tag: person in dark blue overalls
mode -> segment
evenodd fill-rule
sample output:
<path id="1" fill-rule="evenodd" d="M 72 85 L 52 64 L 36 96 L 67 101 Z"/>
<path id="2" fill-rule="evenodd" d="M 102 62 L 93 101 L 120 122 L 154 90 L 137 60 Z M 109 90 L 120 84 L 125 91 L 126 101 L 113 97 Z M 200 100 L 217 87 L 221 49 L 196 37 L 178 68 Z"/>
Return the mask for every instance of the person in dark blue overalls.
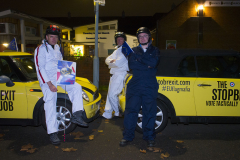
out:
<path id="1" fill-rule="evenodd" d="M 138 113 L 142 106 L 143 120 L 142 118 L 143 139 L 147 141 L 148 146 L 151 147 L 155 146 L 155 123 L 157 108 L 157 102 L 158 88 L 159 88 L 156 77 L 157 66 L 159 62 L 160 50 L 152 45 L 151 36 L 149 29 L 145 27 L 142 27 L 137 30 L 136 36 L 138 37 L 139 46 L 133 48 L 134 52 L 129 55 L 128 60 L 129 68 L 132 72 L 133 75 L 127 86 L 126 101 L 126 106 L 124 116 L 124 125 L 123 138 L 118 145 L 122 146 L 126 146 L 129 141 L 132 141 L 135 136 L 135 130 L 138 118 Z"/>

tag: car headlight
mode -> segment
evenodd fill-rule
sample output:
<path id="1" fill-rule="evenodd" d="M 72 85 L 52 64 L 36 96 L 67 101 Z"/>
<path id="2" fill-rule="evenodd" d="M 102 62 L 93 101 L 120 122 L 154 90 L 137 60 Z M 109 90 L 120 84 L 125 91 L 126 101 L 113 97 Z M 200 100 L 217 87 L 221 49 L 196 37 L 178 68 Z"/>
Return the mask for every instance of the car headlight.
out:
<path id="1" fill-rule="evenodd" d="M 85 101 L 89 102 L 89 98 L 85 91 L 82 91 L 82 96 Z"/>

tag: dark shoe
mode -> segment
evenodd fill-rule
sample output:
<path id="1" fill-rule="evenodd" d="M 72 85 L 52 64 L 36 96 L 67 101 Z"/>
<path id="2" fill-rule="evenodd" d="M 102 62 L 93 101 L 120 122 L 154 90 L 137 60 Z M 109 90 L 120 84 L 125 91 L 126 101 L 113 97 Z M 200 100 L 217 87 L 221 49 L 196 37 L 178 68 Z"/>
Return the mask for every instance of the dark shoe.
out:
<path id="1" fill-rule="evenodd" d="M 148 140 L 147 143 L 148 147 L 154 147 L 156 145 L 155 140 Z"/>
<path id="2" fill-rule="evenodd" d="M 116 120 L 120 118 L 118 116 L 114 116 L 112 119 L 112 120 Z"/>
<path id="3" fill-rule="evenodd" d="M 74 112 L 72 117 L 71 118 L 71 122 L 84 127 L 88 127 L 88 124 L 85 122 L 84 121 L 82 117 L 83 117 L 82 114 L 83 116 L 83 111 L 76 111 L 78 112 Z"/>
<path id="4" fill-rule="evenodd" d="M 122 139 L 119 143 L 120 146 L 123 147 L 127 145 L 129 141 L 124 139 Z"/>
<path id="5" fill-rule="evenodd" d="M 59 145 L 60 143 L 60 139 L 58 137 L 57 132 L 49 134 L 50 140 L 53 145 Z"/>

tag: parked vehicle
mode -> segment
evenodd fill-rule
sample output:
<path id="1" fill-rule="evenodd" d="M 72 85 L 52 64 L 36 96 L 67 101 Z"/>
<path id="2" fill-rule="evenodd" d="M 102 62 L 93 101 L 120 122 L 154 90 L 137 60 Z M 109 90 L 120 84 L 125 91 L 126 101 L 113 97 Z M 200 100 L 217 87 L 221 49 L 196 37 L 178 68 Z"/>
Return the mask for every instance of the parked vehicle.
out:
<path id="1" fill-rule="evenodd" d="M 161 55 L 156 78 L 158 82 L 159 86 L 157 104 L 157 115 L 155 127 L 156 132 L 162 131 L 167 125 L 168 120 L 170 117 L 171 123 L 219 123 L 240 123 L 240 106 L 239 102 L 240 100 L 239 96 L 240 80 L 240 55 L 238 51 L 224 50 L 214 50 L 192 49 L 181 49 L 177 50 L 160 50 Z M 127 74 L 125 81 L 125 86 L 119 98 L 120 108 L 124 113 L 125 107 L 125 96 L 127 89 L 127 84 L 131 78 L 131 74 Z M 142 132 L 142 116 L 141 111 L 139 113 L 136 131 Z"/>
<path id="2" fill-rule="evenodd" d="M 28 53 L 18 52 L 0 52 L 0 90 L 1 94 L 0 117 L 0 124 L 9 125 L 32 125 L 36 126 L 41 125 L 46 129 L 44 106 L 43 95 L 38 81 L 34 61 L 34 56 Z M 99 113 L 101 96 L 96 86 L 93 85 L 88 79 L 84 78 L 76 77 L 75 83 L 79 83 L 82 87 L 82 97 L 78 98 L 83 98 L 84 110 L 84 119 L 87 123 L 91 121 L 98 117 Z M 61 133 L 65 128 L 65 132 L 68 133 L 75 129 L 76 125 L 70 122 L 70 119 L 72 115 L 72 105 L 66 92 L 60 87 L 58 87 L 57 104 L 57 114 L 58 128 Z"/>

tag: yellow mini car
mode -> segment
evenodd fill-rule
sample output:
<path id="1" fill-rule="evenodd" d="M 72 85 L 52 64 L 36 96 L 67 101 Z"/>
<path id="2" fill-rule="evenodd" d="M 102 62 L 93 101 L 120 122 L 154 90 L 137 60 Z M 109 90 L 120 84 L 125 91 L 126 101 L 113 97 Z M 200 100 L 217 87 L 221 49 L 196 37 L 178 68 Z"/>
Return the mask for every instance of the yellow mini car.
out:
<path id="1" fill-rule="evenodd" d="M 206 123 L 240 123 L 240 92 L 240 55 L 238 51 L 216 50 L 211 50 L 183 49 L 181 50 L 161 50 L 160 52 L 161 56 L 156 77 L 159 85 L 157 104 L 157 115 L 155 127 L 155 131 L 158 132 L 162 131 L 167 125 L 168 118 L 170 118 L 172 123 Z M 124 113 L 125 107 L 125 94 L 127 90 L 127 84 L 131 78 L 131 74 L 127 74 L 125 81 L 125 86 L 119 98 L 120 108 Z M 140 110 L 136 131 L 142 132 L 142 115 Z"/>
<path id="2" fill-rule="evenodd" d="M 19 52 L 0 52 L 0 90 L 1 94 L 0 101 L 1 101 L 0 108 L 0 124 L 5 125 L 32 125 L 36 126 L 41 125 L 46 129 L 44 106 L 43 95 L 41 91 L 37 77 L 34 61 L 33 55 L 27 53 Z M 87 123 L 93 120 L 98 117 L 99 113 L 101 97 L 100 93 L 98 91 L 97 87 L 92 84 L 89 80 L 84 78 L 76 77 L 75 82 L 80 84 L 82 87 L 82 97 L 78 97 L 83 99 L 84 107 L 85 111 L 84 118 Z M 76 125 L 70 122 L 70 119 L 72 115 L 72 105 L 66 92 L 60 87 L 58 87 L 57 112 L 57 117 L 60 133 L 65 127 L 65 132 L 68 133 L 75 129 Z"/>

